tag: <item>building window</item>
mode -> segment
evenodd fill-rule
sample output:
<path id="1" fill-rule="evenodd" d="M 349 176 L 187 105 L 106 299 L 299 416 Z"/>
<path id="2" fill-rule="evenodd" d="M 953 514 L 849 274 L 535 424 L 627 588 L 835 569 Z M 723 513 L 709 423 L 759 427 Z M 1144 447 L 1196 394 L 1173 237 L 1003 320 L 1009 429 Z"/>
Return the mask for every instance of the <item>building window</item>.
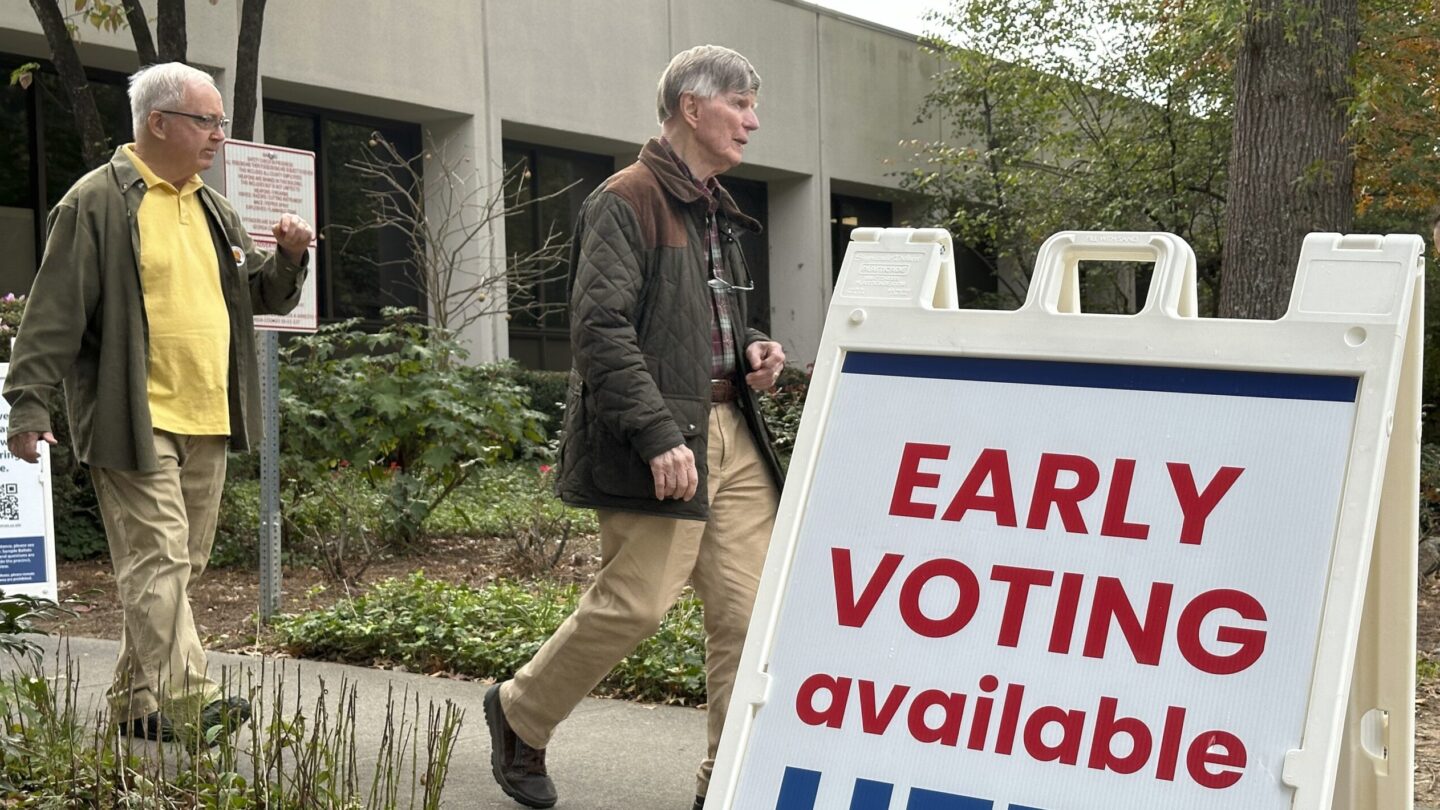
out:
<path id="1" fill-rule="evenodd" d="M 360 159 L 373 133 L 378 132 L 407 160 L 420 155 L 421 134 L 419 125 L 267 100 L 264 105 L 264 135 L 268 144 L 311 151 L 316 154 L 317 225 L 321 235 L 317 250 L 317 302 L 321 323 L 356 317 L 377 325 L 383 307 L 406 306 L 425 311 L 425 298 L 422 282 L 411 263 L 417 252 L 409 237 L 399 229 L 389 228 L 348 233 L 346 229 L 371 221 L 377 215 L 362 178 L 346 166 Z"/>
<path id="2" fill-rule="evenodd" d="M 888 202 L 837 194 L 831 194 L 832 275 L 832 284 L 838 281 L 838 277 L 852 233 L 858 227 L 892 227 L 894 223 L 893 206 Z"/>
<path id="3" fill-rule="evenodd" d="M 721 183 L 734 199 L 739 210 L 759 221 L 763 227 L 759 234 L 741 229 L 738 235 L 741 249 L 755 289 L 745 293 L 748 319 L 747 326 L 757 329 L 768 334 L 770 327 L 770 298 L 768 256 L 768 186 L 764 182 L 722 177 Z"/>
<path id="4" fill-rule="evenodd" d="M 7 247 L 0 261 L 0 293 L 28 294 L 43 252 L 45 215 L 90 167 L 85 164 L 71 106 L 52 64 L 42 61 L 28 90 L 17 85 L 0 88 L 0 243 Z M 87 69 L 89 84 L 106 133 L 114 147 L 131 140 L 131 122 L 124 74 Z M 0 54 L 0 71 L 7 75 L 21 64 L 36 60 Z"/>
<path id="5" fill-rule="evenodd" d="M 507 170 L 520 165 L 524 174 L 516 204 L 522 204 L 505 218 L 506 252 L 511 257 L 533 253 L 540 248 L 551 233 L 563 240 L 570 240 L 583 200 L 615 171 L 612 157 L 506 140 L 503 144 L 503 162 Z M 542 283 L 510 286 L 509 355 L 524 367 L 548 370 L 566 370 L 570 366 L 568 300 L 568 282 L 563 265 Z"/>

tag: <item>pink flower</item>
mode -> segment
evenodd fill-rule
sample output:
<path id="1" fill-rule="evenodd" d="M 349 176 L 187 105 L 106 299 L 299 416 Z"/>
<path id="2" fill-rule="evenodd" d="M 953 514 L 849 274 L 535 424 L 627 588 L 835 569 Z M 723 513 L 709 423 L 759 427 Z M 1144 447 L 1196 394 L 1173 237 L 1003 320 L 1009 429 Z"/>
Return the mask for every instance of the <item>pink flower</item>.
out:
<path id="1" fill-rule="evenodd" d="M 5 302 L 13 302 L 17 300 L 17 299 L 14 293 L 7 293 L 2 300 Z"/>
<path id="2" fill-rule="evenodd" d="M 553 469 L 551 465 L 545 465 L 543 464 L 539 466 L 539 471 L 542 475 L 550 473 Z"/>

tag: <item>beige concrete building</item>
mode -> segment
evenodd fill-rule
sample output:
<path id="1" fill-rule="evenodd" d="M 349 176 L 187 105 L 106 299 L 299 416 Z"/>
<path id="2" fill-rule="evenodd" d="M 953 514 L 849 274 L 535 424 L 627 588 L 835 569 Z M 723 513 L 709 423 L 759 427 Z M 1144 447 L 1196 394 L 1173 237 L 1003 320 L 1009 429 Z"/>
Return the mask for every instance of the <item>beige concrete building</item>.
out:
<path id="1" fill-rule="evenodd" d="M 426 0 L 367 7 L 343 0 L 268 4 L 261 53 L 263 129 L 255 139 L 317 151 L 322 228 L 365 217 L 364 203 L 343 170 L 372 131 L 380 131 L 410 155 L 435 147 L 495 181 L 506 164 L 527 160 L 529 192 L 537 195 L 579 181 L 570 191 L 526 214 L 513 216 L 465 252 L 465 270 L 479 279 L 540 238 L 548 226 L 567 230 L 583 195 L 608 174 L 633 160 L 642 143 L 656 132 L 655 79 L 673 53 L 699 43 L 725 44 L 749 56 L 762 76 L 759 130 L 742 166 L 725 179 L 743 206 L 766 224 L 766 233 L 748 243 L 757 317 L 800 364 L 813 359 L 842 247 L 852 226 L 902 224 L 913 212 L 897 189 L 910 154 L 901 139 L 941 139 L 940 124 L 915 121 L 936 66 L 911 37 L 794 0 Z M 32 89 L 7 88 L 0 103 L 0 195 L 0 284 L 17 293 L 29 288 L 47 210 L 81 170 L 68 110 L 35 16 L 21 0 L 5 0 L 0 5 L 0 65 L 7 69 L 34 59 L 46 66 Z M 381 236 L 346 244 L 332 236 L 322 248 L 318 271 L 321 318 L 373 317 L 382 303 L 424 300 L 403 285 L 396 269 L 378 269 L 373 262 L 406 256 L 406 240 Z M 464 330 L 479 360 L 513 356 L 531 366 L 562 368 L 569 364 L 563 312 L 542 318 L 486 316 Z M 138 66 L 129 32 L 102 33 L 82 24 L 80 49 L 116 141 L 129 137 L 122 78 Z M 188 7 L 189 61 L 213 71 L 227 94 L 233 81 L 239 2 L 192 0 Z M 430 153 L 426 194 L 436 194 L 438 156 Z M 563 282 L 539 292 L 547 301 L 563 297 Z"/>

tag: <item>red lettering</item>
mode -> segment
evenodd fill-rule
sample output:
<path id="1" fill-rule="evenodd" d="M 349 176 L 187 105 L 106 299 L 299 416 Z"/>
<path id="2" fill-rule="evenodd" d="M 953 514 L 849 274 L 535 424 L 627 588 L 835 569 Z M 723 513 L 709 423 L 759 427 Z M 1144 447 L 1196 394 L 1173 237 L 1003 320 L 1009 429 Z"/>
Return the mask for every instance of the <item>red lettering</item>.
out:
<path id="1" fill-rule="evenodd" d="M 857 600 L 855 596 L 851 565 L 850 550 L 845 548 L 832 548 L 832 566 L 835 584 L 837 619 L 840 625 L 848 627 L 862 627 L 877 603 L 879 598 L 896 572 L 902 560 L 902 555 L 890 553 L 885 554 Z"/>
<path id="2" fill-rule="evenodd" d="M 907 626 L 919 635 L 931 638 L 938 638 L 953 635 L 966 626 L 977 610 L 979 599 L 979 583 L 971 569 L 956 559 L 938 558 L 921 563 L 906 579 L 900 594 L 900 613 Z M 938 578 L 950 579 L 959 588 L 955 608 L 948 615 L 937 618 L 928 617 L 922 612 L 919 602 L 921 594 L 927 584 Z"/>
<path id="3" fill-rule="evenodd" d="M 1132 459 L 1116 459 L 1115 461 L 1100 532 L 1103 536 L 1142 540 L 1147 539 L 1150 527 L 1146 524 L 1126 522 L 1126 514 L 1133 482 L 1136 461 Z"/>
<path id="4" fill-rule="evenodd" d="M 987 735 L 994 702 L 993 698 L 986 696 L 980 696 L 976 698 L 967 747 L 972 750 L 983 751 Z M 993 693 L 998 687 L 999 681 L 994 675 L 986 675 L 981 678 L 979 685 L 981 690 L 987 693 Z"/>
<path id="5" fill-rule="evenodd" d="M 1024 737 L 1026 752 L 1037 761 L 1056 761 L 1073 766 L 1078 761 L 1086 714 L 1081 710 L 1064 710 L 1055 706 L 1042 706 L 1035 711 L 1026 722 Z M 1062 729 L 1062 740 L 1053 746 L 1044 741 L 1044 730 L 1048 724 L 1056 724 Z"/>
<path id="6" fill-rule="evenodd" d="M 806 679 L 798 690 L 796 700 L 796 712 L 798 717 L 808 725 L 817 726 L 824 725 L 838 730 L 842 726 L 849 694 L 851 679 L 846 677 L 835 677 L 823 674 L 815 674 Z M 830 695 L 826 707 L 822 709 L 815 707 L 815 697 L 822 692 L 826 692 Z"/>
<path id="7" fill-rule="evenodd" d="M 998 754 L 1007 755 L 1011 754 L 1018 727 L 1025 689 L 1022 684 L 1010 684 L 1007 688 L 1002 710 L 995 750 Z"/>
<path id="8" fill-rule="evenodd" d="M 1101 697 L 1088 764 L 1091 769 L 1111 771 L 1122 774 L 1131 774 L 1140 770 L 1148 762 L 1152 748 L 1152 737 L 1148 726 L 1140 719 L 1129 717 L 1117 717 L 1118 699 L 1111 697 Z M 1115 754 L 1112 744 L 1114 738 L 1121 734 L 1127 735 L 1131 739 L 1130 752 L 1122 757 Z"/>
<path id="9" fill-rule="evenodd" d="M 1198 735 L 1191 743 L 1187 753 L 1187 768 L 1192 779 L 1201 786 L 1213 789 L 1224 789 L 1232 786 L 1240 780 L 1247 762 L 1247 753 L 1242 741 L 1232 734 L 1224 731 L 1210 731 Z M 1220 770 L 1211 771 L 1209 765 L 1219 766 Z M 1212 751 L 1218 747 L 1221 751 Z"/>
<path id="10" fill-rule="evenodd" d="M 1007 592 L 998 642 L 1001 646 L 1017 647 L 1021 632 L 1031 587 L 1038 585 L 1047 587 L 1051 585 L 1054 575 L 1051 571 L 1011 566 L 997 565 L 992 568 L 990 579 L 994 581 L 1003 582 L 1009 585 Z"/>
<path id="11" fill-rule="evenodd" d="M 1184 658 L 1199 670 L 1212 674 L 1223 675 L 1235 674 L 1252 666 L 1263 654 L 1267 641 L 1267 634 L 1264 630 L 1223 625 L 1217 631 L 1217 641 L 1238 645 L 1237 649 L 1228 655 L 1217 655 L 1205 649 L 1200 637 L 1200 632 L 1205 619 L 1216 610 L 1232 610 L 1243 619 L 1254 621 L 1265 621 L 1267 617 L 1265 609 L 1254 597 L 1241 591 L 1230 589 L 1216 589 L 1200 594 L 1182 611 L 1177 628 L 1177 644 Z"/>
<path id="12" fill-rule="evenodd" d="M 917 695 L 911 705 L 908 715 L 908 724 L 911 735 L 919 742 L 928 743 L 938 742 L 944 745 L 957 746 L 967 696 L 961 693 L 948 693 L 937 690 L 926 690 Z M 931 707 L 940 707 L 944 715 L 939 725 L 932 727 L 926 721 L 926 715 Z"/>
<path id="13" fill-rule="evenodd" d="M 1174 781 L 1186 713 L 1184 708 L 1172 706 L 1167 709 L 1164 728 L 1162 732 L 1160 752 L 1157 764 L 1156 778 L 1165 781 Z"/>
<path id="14" fill-rule="evenodd" d="M 1095 493 L 1099 480 L 1099 469 L 1091 459 L 1076 455 L 1045 453 L 1041 455 L 1034 492 L 1027 519 L 1027 528 L 1042 530 L 1047 528 L 1052 505 L 1058 510 L 1066 532 L 1083 535 L 1088 532 L 1078 504 Z M 1075 474 L 1076 480 L 1072 487 L 1060 487 L 1059 480 L 1062 471 Z"/>
<path id="15" fill-rule="evenodd" d="M 860 711 L 862 730 L 866 733 L 879 735 L 884 733 L 911 688 L 900 684 L 892 686 L 884 704 L 877 709 L 876 705 L 875 682 L 862 679 L 859 683 Z"/>
<path id="16" fill-rule="evenodd" d="M 1099 577 L 1096 581 L 1096 590 L 1092 605 L 1083 653 L 1084 657 L 1101 658 L 1105 655 L 1112 618 L 1118 623 L 1137 663 L 1154 666 L 1159 664 L 1173 589 L 1173 585 L 1166 583 L 1153 583 L 1144 624 L 1141 624 L 1120 580 L 1113 577 Z"/>
<path id="17" fill-rule="evenodd" d="M 1169 462 L 1167 466 L 1183 517 L 1180 539 L 1181 544 L 1200 545 L 1208 518 L 1220 501 L 1227 493 L 1244 470 L 1239 467 L 1221 467 L 1202 493 L 1198 492 L 1192 470 L 1188 464 Z"/>
<path id="18" fill-rule="evenodd" d="M 997 526 L 1017 527 L 1017 520 L 1013 489 L 1009 469 L 1007 452 L 1001 449 L 986 449 L 981 452 L 974 465 L 942 516 L 943 521 L 960 521 L 969 510 L 989 511 L 994 514 Z M 986 481 L 990 482 L 990 496 L 981 495 L 979 491 Z"/>
<path id="19" fill-rule="evenodd" d="M 936 488 L 941 480 L 939 474 L 919 472 L 919 464 L 922 459 L 947 460 L 950 450 L 949 446 L 911 442 L 907 442 L 904 446 L 892 496 L 889 515 L 932 519 L 935 514 L 937 505 L 913 502 L 913 495 L 916 488 Z"/>
<path id="20" fill-rule="evenodd" d="M 1083 575 L 1078 573 L 1066 573 L 1062 577 L 1058 601 L 1048 649 L 1052 653 L 1065 654 L 1069 652 L 1072 641 L 1077 615 L 1079 601 L 1083 584 Z"/>

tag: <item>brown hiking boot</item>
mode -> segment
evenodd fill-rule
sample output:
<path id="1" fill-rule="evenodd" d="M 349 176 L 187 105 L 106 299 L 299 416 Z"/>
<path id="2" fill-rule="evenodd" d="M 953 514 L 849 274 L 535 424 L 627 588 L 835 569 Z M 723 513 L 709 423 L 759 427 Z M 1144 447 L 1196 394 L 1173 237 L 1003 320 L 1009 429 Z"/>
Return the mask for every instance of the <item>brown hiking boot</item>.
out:
<path id="1" fill-rule="evenodd" d="M 547 773 L 545 762 L 545 750 L 532 748 L 516 735 L 505 718 L 500 699 L 500 685 L 496 684 L 487 691 L 484 700 L 484 710 L 490 734 L 492 774 L 504 792 L 519 803 L 534 808 L 551 808 L 557 801 L 555 786 Z"/>

